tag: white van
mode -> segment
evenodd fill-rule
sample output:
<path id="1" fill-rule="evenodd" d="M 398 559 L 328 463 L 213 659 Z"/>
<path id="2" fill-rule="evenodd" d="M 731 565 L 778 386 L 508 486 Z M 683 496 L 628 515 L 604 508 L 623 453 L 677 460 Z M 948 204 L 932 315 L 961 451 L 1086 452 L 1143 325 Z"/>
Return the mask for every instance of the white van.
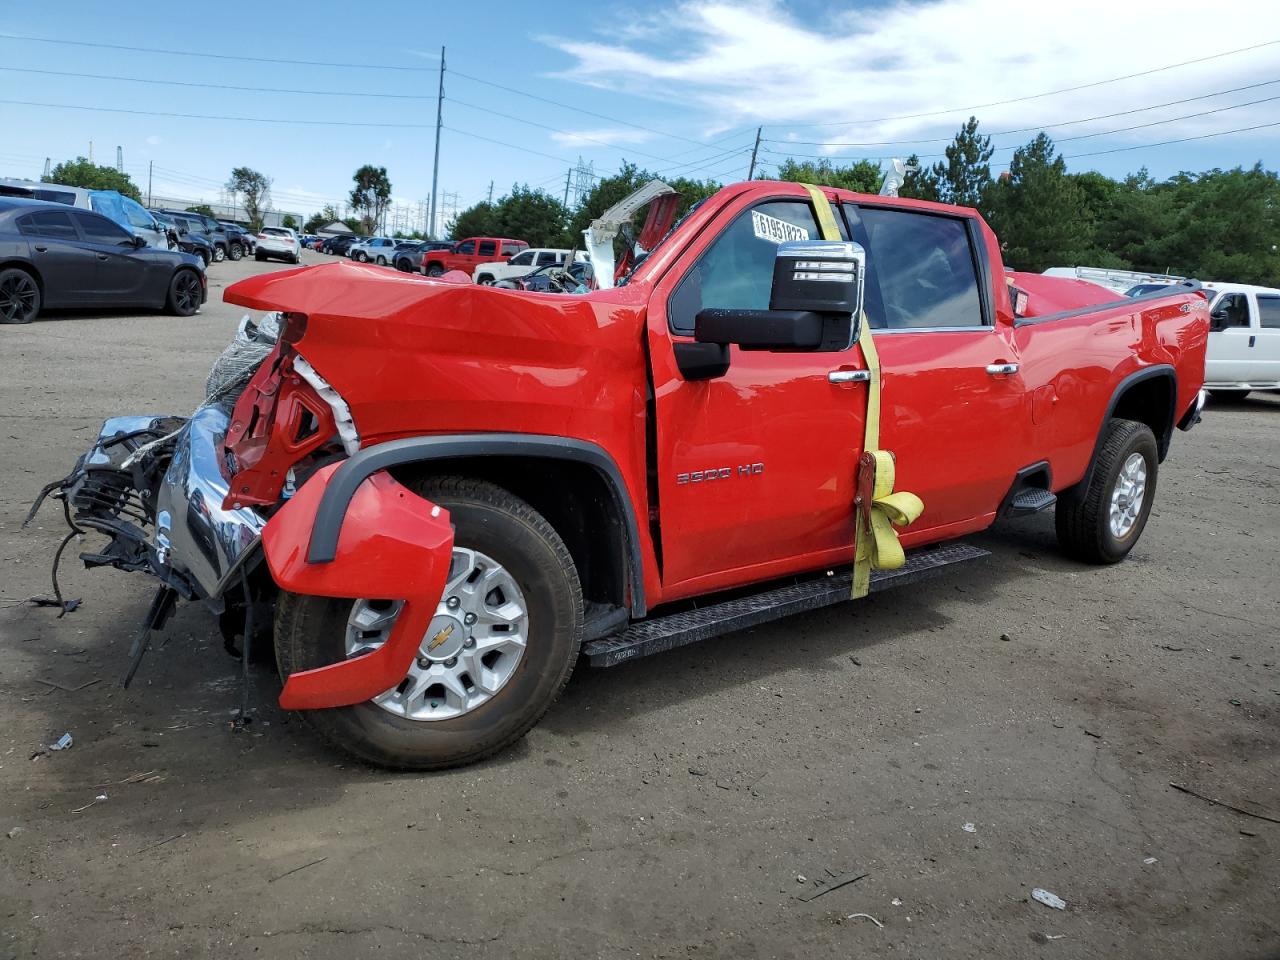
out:
<path id="1" fill-rule="evenodd" d="M 114 190 L 93 190 L 65 185 L 13 179 L 0 179 L 0 195 L 24 197 L 61 203 L 94 211 L 107 217 L 131 233 L 144 239 L 147 246 L 169 249 L 169 238 L 165 227 L 139 203 Z"/>
<path id="2" fill-rule="evenodd" d="M 1280 289 L 1258 286 L 1207 281 L 1203 285 L 1209 295 L 1211 323 L 1206 360 L 1205 385 L 1214 395 L 1240 398 L 1255 390 L 1280 390 Z"/>

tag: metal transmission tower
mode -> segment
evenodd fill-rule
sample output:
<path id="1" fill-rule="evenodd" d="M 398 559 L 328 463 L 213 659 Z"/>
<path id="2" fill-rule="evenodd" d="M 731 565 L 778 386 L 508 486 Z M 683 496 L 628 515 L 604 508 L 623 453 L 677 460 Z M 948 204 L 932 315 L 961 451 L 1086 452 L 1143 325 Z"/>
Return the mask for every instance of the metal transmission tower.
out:
<path id="1" fill-rule="evenodd" d="M 42 181 L 47 181 L 51 175 L 51 157 L 46 157 L 43 170 Z"/>
<path id="2" fill-rule="evenodd" d="M 577 206 L 590 191 L 594 183 L 595 177 L 593 168 L 595 162 L 585 163 L 580 155 L 576 166 L 572 169 L 572 185 L 571 190 L 573 197 L 573 204 Z"/>
<path id="3" fill-rule="evenodd" d="M 117 149 L 116 168 L 118 172 L 123 173 L 124 171 L 122 147 L 118 144 Z"/>

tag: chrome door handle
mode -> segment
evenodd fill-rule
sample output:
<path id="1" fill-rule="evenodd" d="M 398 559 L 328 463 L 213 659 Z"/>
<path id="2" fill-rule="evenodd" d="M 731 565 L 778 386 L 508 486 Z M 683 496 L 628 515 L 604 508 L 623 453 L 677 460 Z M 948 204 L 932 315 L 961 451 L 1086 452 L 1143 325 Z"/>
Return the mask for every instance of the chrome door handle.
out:
<path id="1" fill-rule="evenodd" d="M 1016 363 L 997 363 L 986 365 L 986 373 L 993 376 L 1008 375 L 1017 373 L 1020 366 Z"/>
<path id="2" fill-rule="evenodd" d="M 38 245 L 34 247 L 36 252 L 47 252 L 48 248 L 47 246 Z"/>
<path id="3" fill-rule="evenodd" d="M 864 382 L 869 382 L 871 378 L 870 370 L 833 370 L 828 373 L 827 378 L 829 382 L 834 384 Z"/>

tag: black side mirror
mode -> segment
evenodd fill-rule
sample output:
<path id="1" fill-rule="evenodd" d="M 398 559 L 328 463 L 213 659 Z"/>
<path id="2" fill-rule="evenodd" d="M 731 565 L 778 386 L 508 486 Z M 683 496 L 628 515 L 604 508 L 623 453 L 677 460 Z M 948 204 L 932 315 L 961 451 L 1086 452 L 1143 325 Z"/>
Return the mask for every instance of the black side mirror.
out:
<path id="1" fill-rule="evenodd" d="M 1216 310 L 1211 312 L 1210 317 L 1211 323 L 1209 328 L 1213 331 L 1220 331 L 1226 328 L 1228 324 L 1228 313 L 1224 310 Z"/>

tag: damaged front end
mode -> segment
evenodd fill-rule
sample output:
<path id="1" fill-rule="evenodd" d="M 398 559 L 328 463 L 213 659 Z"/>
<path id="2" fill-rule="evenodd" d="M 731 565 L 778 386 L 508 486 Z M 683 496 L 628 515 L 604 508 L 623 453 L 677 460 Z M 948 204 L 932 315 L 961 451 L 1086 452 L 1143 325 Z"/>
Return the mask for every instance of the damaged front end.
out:
<path id="1" fill-rule="evenodd" d="M 331 479 L 361 447 L 347 402 L 295 349 L 306 330 L 306 316 L 273 313 L 256 325 L 246 316 L 235 338 L 215 364 L 207 384 L 205 402 L 189 417 L 138 416 L 110 418 L 68 476 L 45 487 L 27 520 L 32 519 L 47 496 L 61 499 L 69 530 L 54 561 L 54 592 L 61 604 L 57 562 L 74 536 L 90 532 L 106 535 L 106 546 L 80 555 L 88 568 L 105 566 L 153 575 L 160 584 L 132 651 L 126 686 L 147 648 L 151 631 L 161 628 L 179 598 L 203 603 L 217 614 L 230 652 L 238 635 L 244 639 L 238 655 L 247 660 L 255 623 L 263 626 L 278 590 L 319 596 L 385 598 L 402 604 L 397 624 L 383 646 L 340 662 L 289 676 L 279 702 L 288 709 L 335 707 L 364 701 L 394 686 L 402 679 L 434 614 L 450 564 L 453 536 L 449 513 L 410 492 L 384 471 L 360 474 L 336 503 L 324 508 Z M 326 513 L 334 543 L 324 558 L 308 553 L 319 513 Z"/>
<path id="2" fill-rule="evenodd" d="M 217 613 L 223 612 L 223 595 L 245 561 L 255 552 L 267 519 L 251 509 L 223 506 L 229 493 L 229 483 L 219 461 L 235 400 L 276 344 L 279 326 L 272 316 L 259 325 L 246 318 L 232 343 L 217 360 L 208 381 L 205 402 L 190 416 L 124 416 L 106 420 L 90 450 L 81 456 L 68 476 L 45 487 L 30 513 L 28 523 L 48 495 L 62 499 L 71 536 L 91 530 L 109 537 L 101 550 L 80 554 L 87 567 L 111 566 L 123 571 L 149 573 L 183 599 L 205 601 Z"/>

